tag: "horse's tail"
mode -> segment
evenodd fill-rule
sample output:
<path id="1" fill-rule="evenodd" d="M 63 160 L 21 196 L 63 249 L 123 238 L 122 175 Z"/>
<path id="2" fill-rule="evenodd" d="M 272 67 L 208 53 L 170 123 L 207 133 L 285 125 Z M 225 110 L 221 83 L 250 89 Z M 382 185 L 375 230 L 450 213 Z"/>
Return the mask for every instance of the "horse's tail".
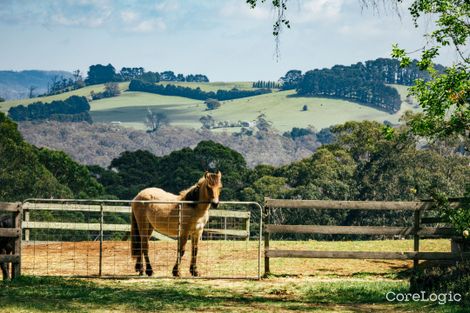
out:
<path id="1" fill-rule="evenodd" d="M 142 251 L 141 238 L 139 231 L 137 222 L 135 216 L 134 212 L 132 209 L 131 220 L 131 249 L 131 255 L 134 259 L 142 255 Z"/>

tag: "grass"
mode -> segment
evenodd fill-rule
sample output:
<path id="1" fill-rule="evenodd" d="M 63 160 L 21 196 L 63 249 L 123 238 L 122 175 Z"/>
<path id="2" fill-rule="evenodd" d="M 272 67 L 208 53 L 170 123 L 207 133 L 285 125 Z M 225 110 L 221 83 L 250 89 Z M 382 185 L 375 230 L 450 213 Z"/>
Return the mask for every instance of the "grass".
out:
<path id="1" fill-rule="evenodd" d="M 290 130 L 294 127 L 304 127 L 313 126 L 318 130 L 335 124 L 339 124 L 352 120 L 374 120 L 380 122 L 387 120 L 393 123 L 398 123 L 400 117 L 405 110 L 416 109 L 403 100 L 401 112 L 392 114 L 369 107 L 347 101 L 334 99 L 303 97 L 294 97 L 295 91 L 278 91 L 268 94 L 222 102 L 221 108 L 208 112 L 203 102 L 182 97 L 164 96 L 140 92 L 124 92 L 118 97 L 108 98 L 90 102 L 93 121 L 107 123 L 114 121 L 119 121 L 125 126 L 141 129 L 146 129 L 144 122 L 148 107 L 154 111 L 166 113 L 172 125 L 193 128 L 200 128 L 201 124 L 199 120 L 202 116 L 211 115 L 217 121 L 254 121 L 258 115 L 263 114 L 273 123 L 273 127 L 282 132 Z M 103 90 L 104 85 L 96 85 L 87 87 L 71 92 L 49 97 L 23 100 L 9 101 L 1 104 L 0 110 L 6 112 L 12 106 L 20 103 L 27 104 L 31 102 L 40 100 L 46 102 L 58 99 L 64 99 L 73 94 L 88 95 L 92 89 L 96 92 Z M 239 82 L 189 83 L 183 82 L 176 84 L 194 88 L 199 87 L 204 90 L 230 89 L 234 87 L 241 89 L 251 89 L 251 82 Z M 395 86 L 405 101 L 407 86 Z M 120 83 L 121 90 L 127 89 L 129 83 Z M 239 131 L 237 127 L 218 130 Z M 308 106 L 308 111 L 301 111 L 304 105 Z"/>
<path id="2" fill-rule="evenodd" d="M 90 92 L 92 91 L 96 92 L 100 92 L 104 91 L 104 84 L 100 84 L 98 85 L 94 85 L 67 92 L 51 96 L 41 97 L 29 99 L 24 99 L 7 101 L 0 104 L 0 112 L 7 112 L 11 106 L 16 106 L 21 104 L 26 105 L 30 104 L 34 102 L 41 101 L 45 103 L 51 102 L 55 100 L 64 100 L 73 95 L 84 96 L 90 96 Z M 124 81 L 123 83 L 119 83 L 119 87 L 121 91 L 127 90 L 129 83 Z"/>
<path id="3" fill-rule="evenodd" d="M 403 280 L 388 280 L 376 281 L 364 279 L 308 279 L 272 278 L 259 281 L 144 279 L 123 280 L 73 279 L 65 278 L 24 276 L 13 282 L 0 282 L 0 311 L 16 313 L 25 312 L 274 312 L 369 312 L 373 311 L 384 312 L 464 312 L 464 308 L 453 305 L 445 305 L 414 303 L 389 303 L 385 297 L 387 292 L 403 293 L 408 291 L 408 283 Z"/>
<path id="4" fill-rule="evenodd" d="M 170 97 L 138 92 L 125 92 L 121 96 L 92 102 L 92 116 L 95 121 L 102 122 L 121 121 L 124 125 L 141 129 L 145 128 L 144 122 L 147 108 L 167 114 L 171 124 L 184 127 L 197 128 L 201 126 L 199 119 L 203 116 L 211 114 L 216 121 L 253 121 L 259 114 L 264 113 L 276 129 L 282 132 L 289 130 L 295 127 L 307 127 L 311 125 L 318 129 L 352 120 L 375 120 L 381 122 L 388 120 L 394 123 L 398 122 L 399 118 L 405 109 L 410 109 L 409 105 L 404 102 L 402 110 L 396 114 L 391 114 L 368 107 L 341 100 L 320 98 L 292 97 L 293 91 L 283 91 L 269 94 L 227 101 L 222 102 L 222 108 L 212 111 L 207 111 L 204 102 L 180 97 Z M 308 111 L 301 111 L 304 104 L 308 104 Z M 228 131 L 237 131 L 237 128 L 233 128 Z"/>

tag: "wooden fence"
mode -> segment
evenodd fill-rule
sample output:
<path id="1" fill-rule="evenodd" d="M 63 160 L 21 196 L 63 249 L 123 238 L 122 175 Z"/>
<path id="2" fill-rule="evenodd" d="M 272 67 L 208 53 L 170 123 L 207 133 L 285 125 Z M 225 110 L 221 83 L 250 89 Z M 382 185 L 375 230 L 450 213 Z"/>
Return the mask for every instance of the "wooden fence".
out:
<path id="1" fill-rule="evenodd" d="M 120 206 L 105 204 L 86 204 L 64 203 L 55 203 L 25 202 L 23 205 L 24 215 L 24 219 L 22 227 L 25 231 L 25 240 L 27 243 L 30 239 L 30 230 L 35 229 L 79 230 L 86 231 L 109 231 L 130 232 L 130 224 L 118 224 L 92 223 L 47 222 L 31 221 L 30 216 L 31 211 L 46 211 L 90 212 L 101 213 L 101 215 L 105 213 L 113 213 L 130 214 L 131 211 L 129 206 Z M 250 236 L 250 212 L 246 211 L 218 210 L 210 209 L 210 217 L 222 217 L 224 220 L 223 224 L 224 228 L 219 229 L 213 228 L 205 228 L 203 232 L 215 234 L 223 235 L 226 240 L 228 235 L 243 238 L 248 241 Z M 229 229 L 227 223 L 227 218 L 234 218 L 243 220 L 244 229 Z M 166 241 L 175 241 L 173 239 L 154 231 L 152 235 L 155 239 Z"/>
<path id="2" fill-rule="evenodd" d="M 387 259 L 414 260 L 414 267 L 418 265 L 419 260 L 453 260 L 470 259 L 470 253 L 455 249 L 451 252 L 419 252 L 419 246 L 420 238 L 426 237 L 441 238 L 452 238 L 455 234 L 454 229 L 446 227 L 422 227 L 422 224 L 428 224 L 440 222 L 439 218 L 422 216 L 423 212 L 436 209 L 434 202 L 395 202 L 373 201 L 335 201 L 313 200 L 288 200 L 266 199 L 264 210 L 266 221 L 264 229 L 265 255 L 265 274 L 270 273 L 270 258 L 314 258 L 369 259 Z M 406 252 L 324 251 L 286 250 L 270 249 L 270 235 L 275 233 L 333 234 L 358 235 L 389 235 L 412 236 L 414 240 L 414 251 Z M 412 227 L 364 226 L 341 226 L 319 225 L 281 225 L 269 224 L 270 210 L 274 208 L 313 209 L 358 210 L 405 210 L 414 212 L 414 221 Z"/>
<path id="3" fill-rule="evenodd" d="M 12 278 L 19 277 L 21 274 L 21 247 L 22 233 L 21 229 L 22 217 L 22 210 L 21 203 L 4 203 L 0 202 L 0 213 L 4 213 L 13 214 L 15 223 L 14 228 L 0 228 L 0 237 L 13 238 L 14 242 L 14 254 L 9 255 L 0 254 L 0 262 L 12 263 Z"/>

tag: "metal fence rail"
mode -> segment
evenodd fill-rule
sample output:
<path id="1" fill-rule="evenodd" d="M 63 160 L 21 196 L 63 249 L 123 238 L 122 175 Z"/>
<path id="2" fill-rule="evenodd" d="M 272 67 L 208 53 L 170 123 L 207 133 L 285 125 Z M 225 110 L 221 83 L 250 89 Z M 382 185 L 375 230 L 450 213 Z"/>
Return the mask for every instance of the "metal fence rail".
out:
<path id="1" fill-rule="evenodd" d="M 125 269 L 131 269 L 130 247 L 126 241 L 131 228 L 129 223 L 121 218 L 118 222 L 108 220 L 119 215 L 127 220 L 131 212 L 130 204 L 134 202 L 145 203 L 171 204 L 178 205 L 180 213 L 182 205 L 201 203 L 190 201 L 133 201 L 111 200 L 41 199 L 28 199 L 23 203 L 24 215 L 23 230 L 24 228 L 26 265 L 27 271 L 49 275 L 84 276 L 126 276 Z M 260 278 L 261 234 L 262 221 L 253 219 L 252 211 L 260 220 L 262 213 L 262 208 L 257 202 L 222 201 L 219 205 L 223 209 L 209 210 L 209 221 L 204 229 L 203 238 L 203 246 L 210 262 L 216 259 L 214 266 L 206 265 L 205 267 L 212 277 L 237 278 Z M 155 261 L 160 268 L 169 267 L 169 263 L 174 260 L 171 256 L 177 257 L 180 236 L 171 237 L 153 231 L 152 236 L 157 241 L 150 241 Z M 227 274 L 230 269 L 230 255 L 232 251 L 236 262 L 245 262 L 248 269 L 241 267 L 239 271 L 233 275 Z M 60 214 L 82 214 L 82 220 L 56 220 Z M 38 220 L 37 216 L 41 211 L 56 215 L 54 221 Z M 63 272 L 54 269 L 58 262 L 67 263 L 74 269 Z M 88 264 L 86 271 L 79 262 Z M 116 263 L 115 268 L 110 268 L 110 262 Z M 225 274 L 218 275 L 217 268 Z M 245 254 L 249 260 L 241 260 Z M 81 257 L 80 262 L 72 260 Z M 240 211 L 241 206 L 247 209 Z M 206 274 L 203 278 L 210 278 Z M 251 213 L 247 208 L 252 208 Z M 168 276 L 163 274 L 158 277 Z"/>

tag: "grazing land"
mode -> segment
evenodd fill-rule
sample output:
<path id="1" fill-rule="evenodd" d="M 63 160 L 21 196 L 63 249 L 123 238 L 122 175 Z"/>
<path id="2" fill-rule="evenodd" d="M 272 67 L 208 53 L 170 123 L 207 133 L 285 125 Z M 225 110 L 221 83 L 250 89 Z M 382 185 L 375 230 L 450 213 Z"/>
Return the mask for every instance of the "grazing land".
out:
<path id="1" fill-rule="evenodd" d="M 95 122 L 106 123 L 118 121 L 124 126 L 140 129 L 147 129 L 144 123 L 148 107 L 155 112 L 161 112 L 167 114 L 170 124 L 175 126 L 193 128 L 200 128 L 201 124 L 199 120 L 202 116 L 211 115 L 216 122 L 223 121 L 235 122 L 242 121 L 253 121 L 261 114 L 265 114 L 267 119 L 272 122 L 274 128 L 282 132 L 290 130 L 294 127 L 303 127 L 314 126 L 317 130 L 333 125 L 343 123 L 350 120 L 373 120 L 381 122 L 386 120 L 396 124 L 405 110 L 414 109 L 413 105 L 406 102 L 406 86 L 395 86 L 402 97 L 402 108 L 397 114 L 390 114 L 373 108 L 342 100 L 310 97 L 294 97 L 295 91 L 280 91 L 274 90 L 273 93 L 233 100 L 224 101 L 219 109 L 208 111 L 203 101 L 194 100 L 182 97 L 165 96 L 140 92 L 127 92 L 128 83 L 120 83 L 121 95 L 91 102 L 91 116 Z M 11 106 L 22 104 L 27 104 L 37 101 L 49 102 L 55 100 L 62 100 L 74 94 L 88 96 L 91 91 L 100 92 L 104 90 L 104 85 L 95 85 L 62 94 L 47 97 L 10 101 L 0 104 L 0 110 L 6 113 Z M 251 89 L 251 82 L 237 82 L 191 83 L 184 82 L 175 84 L 194 88 L 199 87 L 205 91 L 215 91 L 219 89 Z M 237 131 L 240 128 L 219 128 L 216 130 Z M 306 112 L 302 110 L 305 104 L 308 108 Z"/>
<path id="2" fill-rule="evenodd" d="M 390 303 L 385 299 L 386 292 L 404 293 L 408 292 L 408 276 L 411 264 L 407 261 L 380 260 L 272 259 L 272 275 L 261 280 L 197 279 L 140 278 L 135 276 L 113 280 L 91 279 L 80 279 L 46 276 L 34 276 L 26 269 L 25 276 L 13 282 L 0 282 L 0 310 L 13 313 L 26 312 L 204 312 L 379 312 L 465 312 L 465 308 L 450 304 L 441 305 L 415 302 Z M 413 244 L 412 240 L 385 240 L 383 241 L 355 241 L 333 242 L 308 241 L 300 242 L 273 242 L 273 247 L 294 249 L 357 250 L 403 251 L 410 250 Z M 449 251 L 449 240 L 422 240 L 422 249 L 428 251 Z M 233 258 L 219 258 L 217 262 L 224 262 L 226 267 L 237 269 L 240 259 L 247 256 L 243 253 L 235 253 Z M 224 245 L 243 245 L 247 243 L 228 242 Z M 32 246 L 26 246 L 27 251 L 33 252 Z M 250 247 L 256 246 L 255 242 L 249 242 Z M 51 255 L 51 259 L 57 260 L 57 255 Z M 25 261 L 33 255 L 27 253 Z M 42 255 L 39 248 L 37 255 Z M 95 257 L 89 253 L 88 258 Z M 122 255 L 121 259 L 130 257 Z"/>

